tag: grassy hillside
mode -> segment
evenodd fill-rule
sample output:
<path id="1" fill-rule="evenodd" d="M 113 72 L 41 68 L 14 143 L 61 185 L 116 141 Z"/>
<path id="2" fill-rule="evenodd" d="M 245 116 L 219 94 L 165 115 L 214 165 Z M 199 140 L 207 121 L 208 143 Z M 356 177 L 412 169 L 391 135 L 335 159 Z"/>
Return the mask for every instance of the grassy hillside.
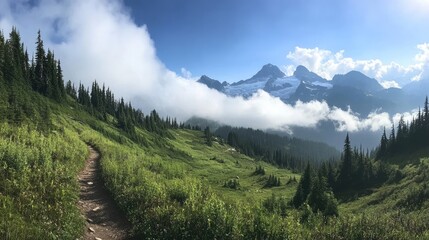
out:
<path id="1" fill-rule="evenodd" d="M 419 164 L 408 164 L 403 168 L 397 170 L 396 178 L 389 179 L 389 182 L 377 189 L 373 189 L 368 195 L 362 196 L 351 202 L 346 203 L 342 205 L 342 209 L 346 212 L 353 213 L 368 212 L 366 213 L 398 214 L 407 215 L 411 214 L 416 217 L 415 220 L 419 222 L 422 216 L 429 217 L 429 211 L 429 158 L 421 158 Z M 423 221 L 428 228 L 429 224 L 427 221 Z"/>
<path id="2" fill-rule="evenodd" d="M 287 203 L 296 189 L 296 183 L 286 184 L 290 177 L 300 177 L 287 170 L 277 168 L 264 162 L 257 161 L 239 153 L 229 146 L 215 141 L 211 148 L 206 144 L 202 132 L 182 129 L 169 130 L 171 136 L 165 137 L 137 128 L 137 133 L 145 139 L 145 144 L 138 144 L 129 139 L 123 132 L 108 122 L 97 120 L 70 99 L 68 104 L 61 105 L 48 101 L 51 112 L 52 129 L 42 134 L 30 124 L 15 126 L 3 122 L 1 129 L 1 151 L 2 172 L 7 178 L 1 182 L 2 189 L 0 210 L 5 221 L 1 222 L 0 234 L 8 239 L 19 239 L 28 236 L 41 236 L 48 229 L 50 239 L 74 239 L 82 233 L 82 220 L 75 205 L 78 193 L 76 176 L 87 154 L 86 142 L 95 144 L 102 154 L 102 168 L 105 181 L 120 206 L 126 213 L 133 225 L 133 231 L 136 236 L 151 236 L 155 238 L 221 238 L 235 239 L 248 238 L 311 239 L 317 236 L 321 239 L 403 238 L 410 236 L 425 238 L 428 229 L 423 220 L 427 215 L 427 198 L 415 204 L 413 199 L 419 199 L 427 193 L 427 159 L 419 165 L 410 165 L 401 170 L 402 179 L 392 181 L 368 195 L 340 205 L 340 217 L 327 220 L 317 214 L 313 215 L 304 209 L 300 211 L 293 210 Z M 267 178 L 271 173 L 281 179 L 281 187 L 264 188 Z M 237 189 L 223 187 L 224 183 L 232 178 L 240 182 Z M 254 175 L 257 166 L 261 166 L 266 170 L 266 175 Z M 402 226 L 403 221 L 410 225 Z"/>

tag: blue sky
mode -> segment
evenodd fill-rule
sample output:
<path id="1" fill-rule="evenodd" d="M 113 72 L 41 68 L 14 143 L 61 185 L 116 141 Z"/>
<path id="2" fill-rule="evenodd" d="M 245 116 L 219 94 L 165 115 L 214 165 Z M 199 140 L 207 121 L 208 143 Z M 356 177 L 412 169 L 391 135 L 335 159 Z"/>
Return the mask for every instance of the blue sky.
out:
<path id="1" fill-rule="evenodd" d="M 429 41 L 429 29 L 426 25 L 429 21 L 429 0 L 357 1 L 346 0 L 338 1 L 312 0 L 304 1 L 274 0 L 161 0 L 151 1 L 125 0 L 124 4 L 127 6 L 134 21 L 139 25 L 146 24 L 150 35 L 156 46 L 157 55 L 168 68 L 179 73 L 182 67 L 192 72 L 194 76 L 205 74 L 220 80 L 234 81 L 250 77 L 264 64 L 269 63 L 284 67 L 292 63 L 287 57 L 288 53 L 294 51 L 295 47 L 325 49 L 335 53 L 343 49 L 347 57 L 360 60 L 378 59 L 386 63 L 395 62 L 406 66 L 412 64 L 415 56 L 418 52 L 416 45 Z"/>

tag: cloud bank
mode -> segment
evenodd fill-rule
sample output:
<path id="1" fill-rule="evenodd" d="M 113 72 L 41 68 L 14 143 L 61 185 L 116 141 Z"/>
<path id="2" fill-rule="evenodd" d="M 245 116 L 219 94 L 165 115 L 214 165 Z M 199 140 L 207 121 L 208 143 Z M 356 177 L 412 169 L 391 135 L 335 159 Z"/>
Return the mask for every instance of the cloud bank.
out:
<path id="1" fill-rule="evenodd" d="M 335 107 L 330 108 L 326 102 L 313 101 L 305 103 L 299 101 L 294 105 L 289 105 L 261 90 L 248 99 L 240 97 L 229 97 L 196 82 L 188 70 L 182 69 L 181 76 L 167 69 L 157 57 L 155 48 L 146 27 L 136 25 L 123 5 L 121 1 L 109 0 L 68 0 L 64 1 L 42 0 L 33 6 L 29 1 L 8 1 L 0 3 L 0 27 L 7 33 L 13 25 L 17 26 L 27 47 L 32 51 L 34 47 L 30 44 L 35 42 L 37 29 L 41 30 L 46 46 L 54 50 L 56 57 L 61 59 L 65 78 L 70 79 L 76 84 L 81 82 L 88 86 L 95 79 L 109 86 L 117 96 L 122 96 L 145 111 L 156 109 L 162 114 L 176 117 L 180 120 L 185 120 L 193 115 L 210 119 L 234 126 L 239 126 L 263 129 L 274 129 L 290 131 L 292 127 L 315 127 L 322 121 L 333 121 L 338 131 L 352 131 L 367 130 L 376 131 L 392 123 L 390 116 L 386 113 L 372 113 L 363 119 L 349 109 L 345 111 Z M 334 72 L 340 72 L 357 65 L 376 74 L 385 74 L 382 69 L 386 66 L 377 61 L 371 62 L 357 62 L 343 56 L 343 52 L 333 54 L 326 50 L 297 48 L 287 56 L 297 62 L 304 62 L 313 70 L 325 77 Z M 394 65 L 390 65 L 395 71 L 402 72 L 413 71 Z"/>
<path id="2" fill-rule="evenodd" d="M 429 43 L 416 45 L 419 52 L 415 55 L 414 64 L 407 66 L 403 66 L 395 62 L 385 63 L 378 59 L 362 60 L 356 60 L 344 55 L 345 51 L 333 52 L 324 49 L 314 48 L 307 48 L 295 47 L 294 51 L 287 54 L 287 58 L 293 62 L 293 64 L 285 66 L 285 70 L 288 74 L 292 74 L 297 65 L 303 65 L 309 68 L 309 70 L 314 72 L 327 79 L 331 79 L 336 74 L 344 74 L 352 70 L 360 71 L 369 76 L 378 80 L 382 86 L 386 88 L 403 86 L 411 80 L 418 80 L 429 77 Z"/>

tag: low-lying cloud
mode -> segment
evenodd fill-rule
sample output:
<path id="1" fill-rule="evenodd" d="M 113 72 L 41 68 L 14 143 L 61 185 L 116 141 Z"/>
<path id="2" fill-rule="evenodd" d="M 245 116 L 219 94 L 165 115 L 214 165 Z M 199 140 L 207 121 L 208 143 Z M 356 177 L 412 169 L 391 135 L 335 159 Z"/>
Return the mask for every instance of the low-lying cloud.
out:
<path id="1" fill-rule="evenodd" d="M 210 119 L 234 126 L 241 126 L 262 129 L 275 129 L 289 131 L 294 127 L 316 127 L 322 121 L 333 121 L 338 131 L 352 131 L 367 130 L 376 131 L 382 128 L 391 126 L 392 120 L 388 114 L 374 112 L 363 118 L 354 113 L 351 109 L 345 111 L 335 107 L 331 108 L 326 102 L 314 101 L 304 103 L 299 101 L 293 105 L 289 105 L 261 90 L 246 100 L 241 97 L 229 97 L 196 82 L 188 70 L 183 69 L 180 76 L 166 68 L 156 55 L 156 50 L 146 27 L 136 25 L 120 1 L 110 0 L 70 0 L 66 1 L 42 0 L 33 6 L 27 1 L 16 1 L 10 0 L 0 4 L 0 27 L 7 33 L 13 24 L 18 28 L 31 54 L 34 47 L 31 43 L 35 42 L 37 29 L 41 30 L 46 46 L 54 50 L 56 57 L 61 59 L 65 78 L 70 79 L 76 84 L 81 82 L 88 86 L 95 79 L 109 86 L 117 96 L 122 96 L 147 112 L 152 109 L 157 109 L 161 114 L 174 116 L 181 120 L 196 116 Z M 334 68 L 329 68 L 324 59 L 332 55 L 330 52 L 316 50 L 320 55 L 319 60 L 307 64 L 311 70 L 337 71 L 346 65 L 340 65 Z M 334 60 L 345 62 L 352 61 L 344 58 L 341 52 L 333 55 Z M 298 49 L 288 57 L 298 59 L 298 51 L 305 55 L 306 50 Z M 380 65 L 374 61 L 373 66 Z"/>

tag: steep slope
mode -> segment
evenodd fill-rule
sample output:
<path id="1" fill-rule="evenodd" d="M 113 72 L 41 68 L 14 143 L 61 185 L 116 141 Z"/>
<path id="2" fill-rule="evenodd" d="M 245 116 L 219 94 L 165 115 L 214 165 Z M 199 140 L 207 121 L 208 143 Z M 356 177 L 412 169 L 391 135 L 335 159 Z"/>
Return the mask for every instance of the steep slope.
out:
<path id="1" fill-rule="evenodd" d="M 325 83 L 328 81 L 315 73 L 314 72 L 310 72 L 307 68 L 301 65 L 298 65 L 293 75 L 302 81 L 313 83 L 316 82 Z"/>
<path id="2" fill-rule="evenodd" d="M 224 81 L 224 84 L 223 84 L 216 80 L 212 79 L 205 75 L 204 75 L 197 81 L 200 83 L 204 84 L 210 88 L 215 89 L 221 92 L 223 92 L 225 90 L 224 88 L 226 84 Z"/>
<path id="3" fill-rule="evenodd" d="M 370 218 L 377 218 L 379 223 L 384 225 L 388 228 L 398 228 L 394 231 L 400 231 L 407 226 L 418 235 L 414 239 L 427 239 L 429 235 L 428 231 L 425 231 L 429 228 L 429 224 L 426 220 L 429 216 L 429 179 L 427 173 L 429 166 L 429 158 L 421 158 L 419 164 L 409 164 L 402 169 L 398 169 L 396 175 L 385 184 L 379 188 L 370 190 L 367 194 L 360 196 L 353 201 L 341 205 L 341 210 L 346 213 L 355 214 L 367 214 L 366 221 L 371 221 Z M 394 226 L 394 219 L 402 224 Z M 402 160 L 407 161 L 407 159 Z"/>

